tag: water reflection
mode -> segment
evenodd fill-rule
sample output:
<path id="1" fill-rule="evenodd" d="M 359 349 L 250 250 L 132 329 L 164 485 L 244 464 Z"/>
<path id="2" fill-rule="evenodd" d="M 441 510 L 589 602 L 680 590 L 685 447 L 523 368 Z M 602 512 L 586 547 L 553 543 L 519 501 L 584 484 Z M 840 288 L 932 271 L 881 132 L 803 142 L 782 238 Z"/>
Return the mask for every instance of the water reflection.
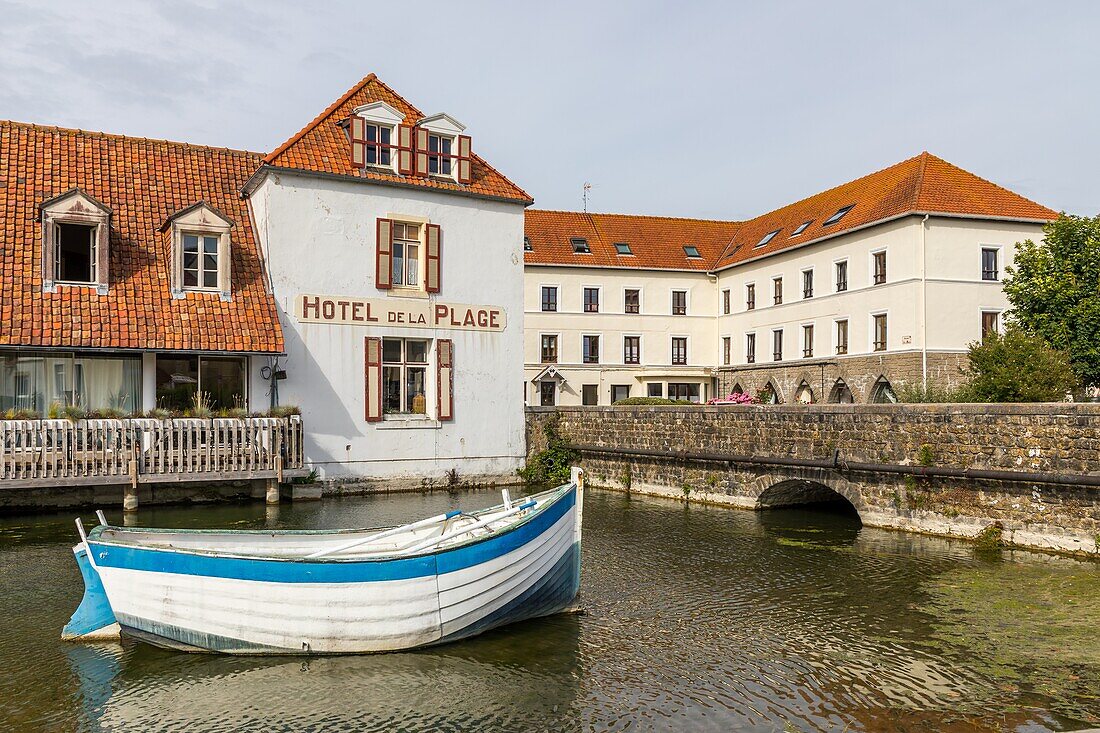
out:
<path id="1" fill-rule="evenodd" d="M 1057 650 L 1058 634 L 1095 632 L 1098 567 L 1020 551 L 978 558 L 972 544 L 865 528 L 851 518 L 797 509 L 752 513 L 591 490 L 586 498 L 581 602 L 586 614 L 533 621 L 460 643 L 419 652 L 376 656 L 269 659 L 177 654 L 133 642 L 98 647 L 63 644 L 57 633 L 80 598 L 80 577 L 71 559 L 72 525 L 68 515 L 0 519 L 0 612 L 7 622 L 0 632 L 0 730 L 168 731 L 471 730 L 781 730 L 788 723 L 798 730 L 1064 730 L 1100 720 L 1095 680 L 1100 678 L 1100 654 L 1094 645 L 1077 643 L 1067 666 Z M 262 503 L 187 508 L 142 508 L 135 517 L 140 525 L 248 527 L 376 526 L 494 501 L 494 492 L 439 492 L 292 504 L 267 509 Z M 1007 604 L 1021 594 L 1042 604 L 1039 617 L 1024 607 L 982 616 L 984 598 Z M 1057 634 L 1042 634 L 1042 619 L 1055 619 Z M 998 640 L 1008 637 L 1019 647 L 1009 656 Z M 1045 674 L 1076 698 L 1041 683 Z M 960 597 L 956 589 L 979 589 Z"/>

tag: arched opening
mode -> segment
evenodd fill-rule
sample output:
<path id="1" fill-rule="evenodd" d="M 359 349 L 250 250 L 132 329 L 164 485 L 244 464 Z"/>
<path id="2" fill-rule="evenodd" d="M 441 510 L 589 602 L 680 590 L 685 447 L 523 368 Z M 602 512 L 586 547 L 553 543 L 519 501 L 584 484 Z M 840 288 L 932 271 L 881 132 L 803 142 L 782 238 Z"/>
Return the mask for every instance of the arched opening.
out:
<path id="1" fill-rule="evenodd" d="M 772 381 L 769 381 L 760 391 L 758 394 L 759 401 L 764 404 L 779 404 L 781 401 L 778 391 Z"/>
<path id="2" fill-rule="evenodd" d="M 741 383 L 735 383 L 730 393 L 733 394 L 744 394 L 744 390 L 740 384 Z"/>
<path id="3" fill-rule="evenodd" d="M 757 520 L 766 533 L 775 536 L 781 544 L 797 546 L 846 546 L 854 543 L 862 527 L 858 512 L 853 504 L 837 491 L 815 481 L 793 479 L 779 482 L 762 492 L 756 502 Z"/>
<path id="4" fill-rule="evenodd" d="M 802 380 L 800 383 L 795 396 L 795 401 L 801 404 L 811 404 L 816 401 L 814 393 L 810 385 L 806 380 Z"/>
<path id="5" fill-rule="evenodd" d="M 836 404 L 850 404 L 854 403 L 854 398 L 850 389 L 844 380 L 838 378 L 832 387 L 828 398 L 828 402 Z"/>
<path id="6" fill-rule="evenodd" d="M 877 404 L 890 404 L 897 403 L 898 399 L 889 381 L 881 374 L 872 387 L 869 396 L 869 402 Z"/>

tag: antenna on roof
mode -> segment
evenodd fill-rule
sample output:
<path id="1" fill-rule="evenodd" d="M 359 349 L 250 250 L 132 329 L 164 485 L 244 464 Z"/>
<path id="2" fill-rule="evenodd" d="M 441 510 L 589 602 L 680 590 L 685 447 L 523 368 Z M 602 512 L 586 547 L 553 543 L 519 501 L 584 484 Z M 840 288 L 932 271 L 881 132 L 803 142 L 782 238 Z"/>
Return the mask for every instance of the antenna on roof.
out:
<path id="1" fill-rule="evenodd" d="M 587 213 L 587 208 L 589 193 L 593 187 L 591 183 L 586 181 L 583 185 L 583 191 L 582 195 L 583 205 L 583 209 L 584 213 Z"/>

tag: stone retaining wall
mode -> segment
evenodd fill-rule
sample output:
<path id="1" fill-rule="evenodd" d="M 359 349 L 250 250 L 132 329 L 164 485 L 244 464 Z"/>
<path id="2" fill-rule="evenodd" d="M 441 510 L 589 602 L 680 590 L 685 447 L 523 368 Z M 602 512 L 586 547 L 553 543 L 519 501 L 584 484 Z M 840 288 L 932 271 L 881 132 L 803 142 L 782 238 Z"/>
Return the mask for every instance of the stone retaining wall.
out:
<path id="1" fill-rule="evenodd" d="M 563 437 L 576 444 L 658 451 L 672 450 L 811 459 L 839 458 L 848 462 L 1041 472 L 1075 475 L 1100 475 L 1100 405 L 1059 403 L 1036 405 L 856 405 L 681 407 L 666 406 L 529 408 L 527 425 L 529 454 L 545 447 L 544 426 L 555 421 Z M 776 497 L 812 496 L 811 486 L 824 485 L 846 497 L 855 506 L 865 524 L 972 538 L 996 523 L 1010 544 L 1095 555 L 1100 531 L 1100 487 L 920 477 L 814 468 L 743 466 L 659 458 L 631 458 L 590 455 L 581 460 L 597 485 L 755 508 L 776 503 Z"/>

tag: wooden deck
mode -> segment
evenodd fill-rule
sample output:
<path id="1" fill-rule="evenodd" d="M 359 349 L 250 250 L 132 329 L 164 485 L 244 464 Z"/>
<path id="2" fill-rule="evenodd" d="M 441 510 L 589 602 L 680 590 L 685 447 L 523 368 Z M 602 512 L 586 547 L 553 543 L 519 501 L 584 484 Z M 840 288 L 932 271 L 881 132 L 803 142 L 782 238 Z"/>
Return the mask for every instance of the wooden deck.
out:
<path id="1" fill-rule="evenodd" d="M 0 420 L 0 489 L 59 486 L 257 479 L 284 479 L 305 473 L 302 439 L 303 429 L 300 416 L 295 415 L 283 418 L 181 418 L 161 420 L 147 418 L 70 420 Z"/>

